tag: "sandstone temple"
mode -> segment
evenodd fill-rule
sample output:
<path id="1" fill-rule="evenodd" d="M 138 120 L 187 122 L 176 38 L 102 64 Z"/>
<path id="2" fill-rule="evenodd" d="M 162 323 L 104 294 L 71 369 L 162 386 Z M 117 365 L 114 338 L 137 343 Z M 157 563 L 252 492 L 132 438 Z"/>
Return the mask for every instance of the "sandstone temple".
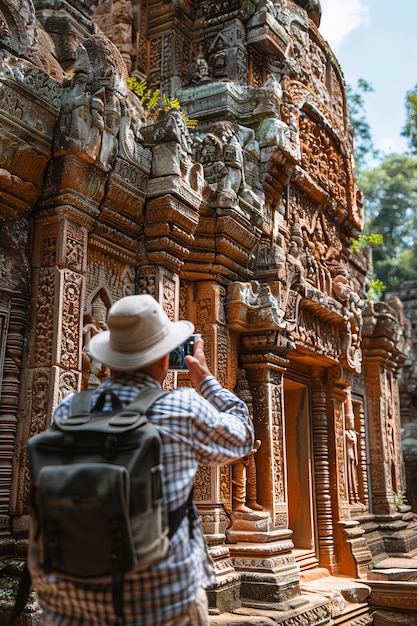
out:
<path id="1" fill-rule="evenodd" d="M 349 123 L 343 72 L 320 31 L 321 3 L 311 0 L 0 0 L 0 582 L 18 578 L 27 553 L 28 438 L 49 426 L 54 407 L 67 393 L 97 385 L 107 371 L 88 354 L 88 339 L 106 327 L 106 313 L 113 302 L 126 294 L 150 293 L 160 301 L 171 319 L 190 318 L 204 338 L 210 370 L 249 404 L 257 439 L 253 454 L 231 466 L 199 468 L 194 493 L 217 575 L 216 585 L 208 591 L 212 625 L 417 625 L 417 490 L 407 497 L 417 465 L 417 435 L 410 347 L 413 327 L 406 314 L 412 299 L 396 294 L 377 304 L 366 299 L 372 272 L 370 253 L 352 246 L 363 228 L 363 198 L 355 182 L 352 127 Z M 36 625 L 40 613 L 34 600 L 20 620 L 23 626 Z M 407 472 L 403 457 L 401 416 L 409 425 Z M 170 373 L 167 387 L 188 384 L 186 373 Z M 11 605 L 0 593 L 0 624 Z"/>

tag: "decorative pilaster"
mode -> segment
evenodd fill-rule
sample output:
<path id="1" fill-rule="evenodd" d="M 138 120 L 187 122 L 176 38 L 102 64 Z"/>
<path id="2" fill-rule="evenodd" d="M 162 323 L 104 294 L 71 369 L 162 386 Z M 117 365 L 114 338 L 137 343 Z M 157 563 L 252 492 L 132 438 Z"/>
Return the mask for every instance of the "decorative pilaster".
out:
<path id="1" fill-rule="evenodd" d="M 230 523 L 225 510 L 230 511 L 232 496 L 231 490 L 232 478 L 231 465 L 225 466 L 200 466 L 196 477 L 194 496 L 202 522 L 205 535 L 215 566 L 216 585 L 208 590 L 210 613 L 220 613 L 233 610 L 241 605 L 239 597 L 240 577 L 236 572 L 228 547 L 225 543 L 226 530 Z M 204 281 L 194 284 L 183 281 L 181 287 L 181 308 L 180 317 L 189 319 L 195 322 L 195 332 L 200 333 L 204 341 L 207 362 L 211 372 L 216 376 L 223 386 L 230 389 L 234 387 L 233 373 L 236 369 L 236 347 L 227 330 L 225 312 L 225 289 L 213 281 Z M 179 384 L 186 384 L 187 374 L 178 374 Z"/>
<path id="2" fill-rule="evenodd" d="M 334 573 L 341 569 L 346 575 L 366 577 L 367 572 L 371 567 L 372 555 L 364 538 L 365 531 L 354 517 L 365 514 L 367 509 L 365 502 L 365 487 L 363 473 L 366 469 L 362 455 L 365 442 L 360 413 L 355 415 L 352 397 L 352 374 L 342 367 L 333 367 L 328 374 L 328 382 L 331 413 L 329 422 L 331 423 L 329 449 L 331 485 L 331 497 L 333 505 L 333 517 L 338 522 L 334 526 L 334 532 L 337 561 L 333 569 Z"/>
<path id="3" fill-rule="evenodd" d="M 241 574 L 241 597 L 245 606 L 277 605 L 295 598 L 299 595 L 299 571 L 291 552 L 293 547 L 292 532 L 288 528 L 288 506 L 286 490 L 286 464 L 284 447 L 285 431 L 283 405 L 283 373 L 286 363 L 284 359 L 269 354 L 267 359 L 260 356 L 254 356 L 249 349 L 251 343 L 255 338 L 245 336 L 243 340 L 245 352 L 242 359 L 253 399 L 253 417 L 256 439 L 262 442 L 256 454 L 257 480 L 257 502 L 263 507 L 263 511 L 241 512 L 237 511 L 232 514 L 233 525 L 228 534 L 228 540 L 233 542 L 229 548 L 236 568 Z"/>
<path id="4" fill-rule="evenodd" d="M 365 382 L 366 382 L 370 451 L 373 462 L 370 468 L 373 508 L 373 512 L 378 515 L 395 515 L 397 506 L 396 499 L 398 493 L 402 493 L 404 489 L 402 474 L 402 460 L 398 403 L 398 382 L 395 376 L 396 365 L 394 360 L 396 323 L 393 311 L 381 302 L 373 306 L 368 304 L 364 317 L 365 321 L 363 345 Z"/>
<path id="5" fill-rule="evenodd" d="M 320 368 L 314 368 L 312 378 L 312 418 L 313 434 L 314 466 L 316 491 L 317 526 L 320 563 L 332 572 L 336 569 L 336 555 L 332 513 L 331 486 L 329 451 L 329 429 L 327 413 L 325 371 Z"/>
<path id="6" fill-rule="evenodd" d="M 22 375 L 22 415 L 28 416 L 26 420 L 21 420 L 19 436 L 19 452 L 15 457 L 19 466 L 15 474 L 15 505 L 17 513 L 22 513 L 28 485 L 27 475 L 26 439 L 49 426 L 54 407 L 65 395 L 80 388 L 80 375 L 82 340 L 82 317 L 84 293 L 84 275 L 86 270 L 87 230 L 67 219 L 52 218 L 40 221 L 36 224 L 34 239 L 36 243 L 33 255 L 34 276 L 33 285 L 33 300 L 37 304 L 29 318 L 33 320 L 27 366 Z"/>
<path id="7" fill-rule="evenodd" d="M 16 503 L 13 499 L 9 502 L 13 488 L 13 482 L 16 476 L 14 469 L 16 455 L 14 454 L 19 426 L 19 403 L 21 379 L 21 368 L 23 356 L 25 327 L 28 304 L 28 299 L 22 295 L 15 295 L 0 293 L 0 359 L 3 364 L 0 392 L 0 536 L 9 535 L 10 527 L 9 513 L 13 515 L 16 511 Z"/>

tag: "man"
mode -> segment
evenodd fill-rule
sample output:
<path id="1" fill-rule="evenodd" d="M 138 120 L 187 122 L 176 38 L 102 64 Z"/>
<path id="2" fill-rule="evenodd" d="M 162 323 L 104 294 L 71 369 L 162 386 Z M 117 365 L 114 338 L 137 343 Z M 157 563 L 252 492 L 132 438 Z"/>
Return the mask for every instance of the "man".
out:
<path id="1" fill-rule="evenodd" d="M 193 388 L 178 388 L 158 399 L 147 416 L 157 427 L 162 439 L 162 460 L 164 468 L 164 485 L 168 510 L 173 511 L 186 501 L 191 490 L 198 465 L 224 464 L 251 453 L 254 440 L 253 428 L 246 404 L 225 388 L 210 374 L 205 358 L 203 340 L 196 338 L 194 354 L 186 357 L 191 382 L 199 394 Z M 188 321 L 171 322 L 157 301 L 148 294 L 123 297 L 110 308 L 107 321 L 108 329 L 91 338 L 88 348 L 93 358 L 110 368 L 112 375 L 94 391 L 92 405 L 102 390 L 110 389 L 115 392 L 125 406 L 136 397 L 139 391 L 147 387 L 161 388 L 168 370 L 169 354 L 192 335 L 195 326 Z M 199 520 L 194 521 L 194 531 L 190 537 L 189 519 L 185 517 L 171 540 L 169 550 L 165 558 L 144 572 L 133 572 L 125 576 L 123 601 L 126 624 L 133 626 L 207 626 L 209 622 L 205 588 L 214 582 L 213 571 Z M 32 572 L 32 577 L 43 612 L 41 624 L 45 626 L 112 626 L 118 624 L 112 605 L 111 586 L 102 584 L 77 584 Z M 68 417 L 71 398 L 67 397 L 57 408 L 53 416 Z"/>

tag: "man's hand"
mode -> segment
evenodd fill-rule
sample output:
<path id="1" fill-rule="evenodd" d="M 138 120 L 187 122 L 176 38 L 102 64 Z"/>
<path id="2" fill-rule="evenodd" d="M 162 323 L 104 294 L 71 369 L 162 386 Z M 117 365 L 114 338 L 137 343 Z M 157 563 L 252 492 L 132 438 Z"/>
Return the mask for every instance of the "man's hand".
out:
<path id="1" fill-rule="evenodd" d="M 204 350 L 204 340 L 200 337 L 196 337 L 195 342 L 193 355 L 187 355 L 184 360 L 187 365 L 191 382 L 195 388 L 198 388 L 202 381 L 211 374 L 206 361 Z"/>

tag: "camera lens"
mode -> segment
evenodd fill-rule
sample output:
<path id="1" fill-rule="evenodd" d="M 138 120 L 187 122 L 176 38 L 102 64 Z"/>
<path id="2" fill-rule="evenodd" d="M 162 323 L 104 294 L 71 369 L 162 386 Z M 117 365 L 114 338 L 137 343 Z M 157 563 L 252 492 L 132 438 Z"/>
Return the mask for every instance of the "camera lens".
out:
<path id="1" fill-rule="evenodd" d="M 178 350 L 176 350 L 170 353 L 169 362 L 170 364 L 175 365 L 179 363 L 180 359 L 180 355 Z"/>

